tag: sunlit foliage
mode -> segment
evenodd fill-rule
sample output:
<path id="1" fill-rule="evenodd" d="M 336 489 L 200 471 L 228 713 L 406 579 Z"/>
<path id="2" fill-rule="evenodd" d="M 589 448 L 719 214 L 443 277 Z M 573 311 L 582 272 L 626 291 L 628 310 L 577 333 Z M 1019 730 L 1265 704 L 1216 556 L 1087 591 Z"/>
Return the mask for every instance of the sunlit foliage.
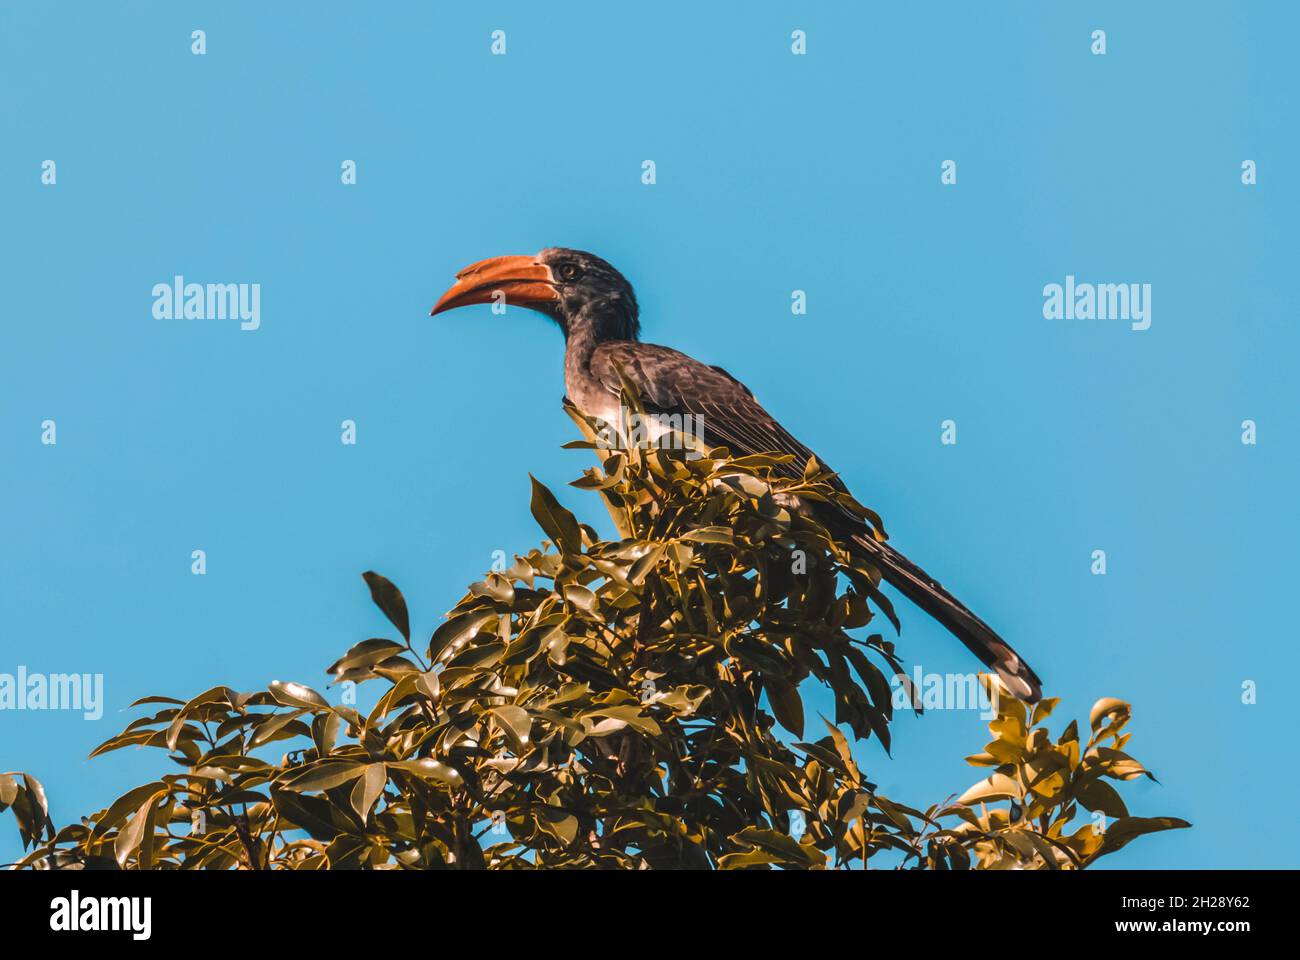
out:
<path id="1" fill-rule="evenodd" d="M 573 485 L 600 494 L 621 537 L 604 541 L 534 479 L 530 507 L 548 540 L 472 586 L 426 643 L 412 641 L 406 604 L 397 587 L 374 572 L 365 574 L 373 599 L 392 624 L 396 637 L 363 639 L 327 668 L 333 683 L 380 684 L 383 693 L 368 714 L 295 682 L 243 694 L 219 685 L 188 700 L 148 696 L 135 704 L 150 710 L 93 753 L 141 745 L 165 752 L 164 772 L 81 821 L 55 830 L 40 783 L 26 774 L 0 774 L 0 809 L 13 809 L 31 868 L 101 867 L 138 869 L 721 868 L 815 868 L 883 865 L 923 868 L 1080 868 L 1150 831 L 1187 826 L 1181 819 L 1133 817 L 1111 783 L 1150 775 L 1127 753 L 1129 704 L 1105 698 L 1092 709 L 1087 742 L 1072 722 L 1054 739 L 1043 726 L 1057 700 L 1027 708 L 984 676 L 998 709 L 989 745 L 968 760 L 992 772 L 958 798 L 921 810 L 879 794 L 854 756 L 853 742 L 875 738 L 888 750 L 895 678 L 905 672 L 894 644 L 872 629 L 880 612 L 892 618 L 874 568 L 843 550 L 817 521 L 789 511 L 790 497 L 843 502 L 882 533 L 879 518 L 830 486 L 815 460 L 799 480 L 775 476 L 776 457 L 686 457 L 662 450 L 601 450 L 595 426 L 570 411 L 600 462 Z M 804 698 L 815 686 L 831 716 L 810 715 Z"/>

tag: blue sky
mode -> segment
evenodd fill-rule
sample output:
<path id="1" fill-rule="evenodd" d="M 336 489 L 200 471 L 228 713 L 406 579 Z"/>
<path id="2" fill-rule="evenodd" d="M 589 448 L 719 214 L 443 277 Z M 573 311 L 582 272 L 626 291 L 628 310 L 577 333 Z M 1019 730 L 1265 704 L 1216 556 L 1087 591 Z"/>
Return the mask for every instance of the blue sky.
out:
<path id="1" fill-rule="evenodd" d="M 425 636 L 499 550 L 525 550 L 540 538 L 527 509 L 530 470 L 588 521 L 604 520 L 598 499 L 564 486 L 588 464 L 562 411 L 562 338 L 550 323 L 521 311 L 494 318 L 485 307 L 426 316 L 459 267 L 483 257 L 564 244 L 599 252 L 637 285 L 645 336 L 728 368 L 884 517 L 894 540 L 1023 651 L 1069 718 L 1109 694 L 1135 703 L 1133 750 L 1162 780 L 1124 790 L 1134 812 L 1187 817 L 1196 829 L 1141 839 L 1111 860 L 1127 867 L 1294 867 L 1287 831 L 1262 834 L 1300 785 L 1284 739 L 1298 660 L 1294 621 L 1297 455 L 1294 121 L 1296 10 L 1276 4 L 1267 16 L 1219 3 L 786 3 L 277 5 L 4 5 L 0 10 L 0 198 L 6 316 L 0 338 L 0 670 L 104 673 L 106 710 L 98 722 L 69 713 L 0 711 L 0 770 L 28 770 L 43 779 L 62 824 L 154 775 L 163 755 L 129 750 L 88 762 L 85 754 L 127 722 L 126 703 L 149 692 L 188 696 L 220 681 L 245 690 L 288 678 L 323 687 L 323 668 L 355 641 L 387 631 L 359 576 L 373 567 L 400 585 Z M 974 712 L 940 711 L 896 722 L 894 759 L 865 744 L 861 759 L 887 796 L 925 806 L 979 779 L 962 760 L 988 739 Z M 151 288 L 180 274 L 193 281 L 261 284 L 261 326 L 153 319 Z M 1152 284 L 1152 324 L 1043 319 L 1043 286 L 1065 280 Z M 901 652 L 930 671 L 971 671 L 977 664 L 941 629 L 904 604 Z M 18 852 L 9 817 L 0 824 L 0 861 Z M 807 31 L 807 55 L 790 54 L 791 30 Z M 506 30 L 507 55 L 490 55 L 492 30 Z M 340 444 L 342 420 L 357 422 L 358 444 Z M 192 550 L 206 550 L 208 574 L 191 575 Z M 791 315 L 793 289 L 807 291 L 807 315 Z M 40 443 L 43 420 L 57 421 L 57 446 Z M 939 443 L 943 420 L 957 422 L 958 444 Z M 957 184 L 940 184 L 941 162 L 957 161 Z M 1107 575 L 1090 574 L 1094 549 L 1107 551 Z M 1090 54 L 1093 30 L 1106 30 L 1107 55 Z M 340 184 L 342 161 L 357 162 L 357 184 Z M 191 54 L 192 30 L 206 30 L 207 54 Z M 1246 418 L 1258 423 L 1258 444 L 1240 443 Z M 57 184 L 40 183 L 44 160 L 57 161 Z M 1257 162 L 1258 184 L 1240 182 L 1245 159 Z M 1242 682 L 1258 683 L 1258 703 L 1242 704 Z M 657 183 L 640 183 L 645 159 L 656 161 Z"/>

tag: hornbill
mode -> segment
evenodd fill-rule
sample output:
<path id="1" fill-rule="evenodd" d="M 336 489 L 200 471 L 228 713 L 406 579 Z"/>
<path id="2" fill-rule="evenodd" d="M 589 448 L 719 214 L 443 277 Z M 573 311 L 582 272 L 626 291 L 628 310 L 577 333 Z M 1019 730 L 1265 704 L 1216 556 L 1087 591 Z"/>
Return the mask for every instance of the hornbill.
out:
<path id="1" fill-rule="evenodd" d="M 622 390 L 620 373 L 636 387 L 647 413 L 694 417 L 706 446 L 724 446 L 735 456 L 774 452 L 792 455 L 793 461 L 776 468 L 798 479 L 812 453 L 759 404 L 748 388 L 722 368 L 705 364 L 671 348 L 640 342 L 638 305 L 631 285 L 613 266 L 593 254 L 565 248 L 548 248 L 533 256 L 503 256 L 477 262 L 458 272 L 456 282 L 438 301 L 430 315 L 467 305 L 501 301 L 545 313 L 558 323 L 565 337 L 565 384 L 568 398 L 585 416 L 609 424 L 618 424 Z M 1041 681 L 1024 660 L 983 621 L 952 596 L 930 575 L 873 534 L 866 522 L 841 507 L 813 503 L 809 507 L 847 548 L 864 556 L 888 582 L 952 632 L 1021 699 L 1033 703 L 1041 697 Z M 848 491 L 837 475 L 831 481 L 839 491 Z"/>

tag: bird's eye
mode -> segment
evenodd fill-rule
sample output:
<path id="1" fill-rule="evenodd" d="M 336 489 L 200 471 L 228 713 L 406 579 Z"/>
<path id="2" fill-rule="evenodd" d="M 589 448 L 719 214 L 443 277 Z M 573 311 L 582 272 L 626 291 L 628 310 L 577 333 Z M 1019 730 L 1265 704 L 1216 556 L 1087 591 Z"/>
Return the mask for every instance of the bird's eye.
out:
<path id="1" fill-rule="evenodd" d="M 559 265 L 556 272 L 562 281 L 571 282 L 577 280 L 582 274 L 580 267 L 573 263 L 570 262 Z"/>

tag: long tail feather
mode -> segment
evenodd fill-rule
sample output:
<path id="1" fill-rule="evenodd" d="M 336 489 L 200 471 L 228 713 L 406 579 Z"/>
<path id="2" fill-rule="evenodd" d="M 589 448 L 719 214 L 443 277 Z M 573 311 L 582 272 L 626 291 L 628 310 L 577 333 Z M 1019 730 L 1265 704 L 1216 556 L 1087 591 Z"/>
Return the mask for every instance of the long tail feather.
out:
<path id="1" fill-rule="evenodd" d="M 1031 704 L 1041 699 L 1041 681 L 1029 665 L 991 628 L 948 592 L 923 570 L 887 544 L 875 540 L 868 535 L 856 534 L 851 538 L 869 557 L 880 570 L 884 579 L 944 626 L 968 647 L 985 665 L 994 670 L 1005 685 L 1017 698 Z"/>

